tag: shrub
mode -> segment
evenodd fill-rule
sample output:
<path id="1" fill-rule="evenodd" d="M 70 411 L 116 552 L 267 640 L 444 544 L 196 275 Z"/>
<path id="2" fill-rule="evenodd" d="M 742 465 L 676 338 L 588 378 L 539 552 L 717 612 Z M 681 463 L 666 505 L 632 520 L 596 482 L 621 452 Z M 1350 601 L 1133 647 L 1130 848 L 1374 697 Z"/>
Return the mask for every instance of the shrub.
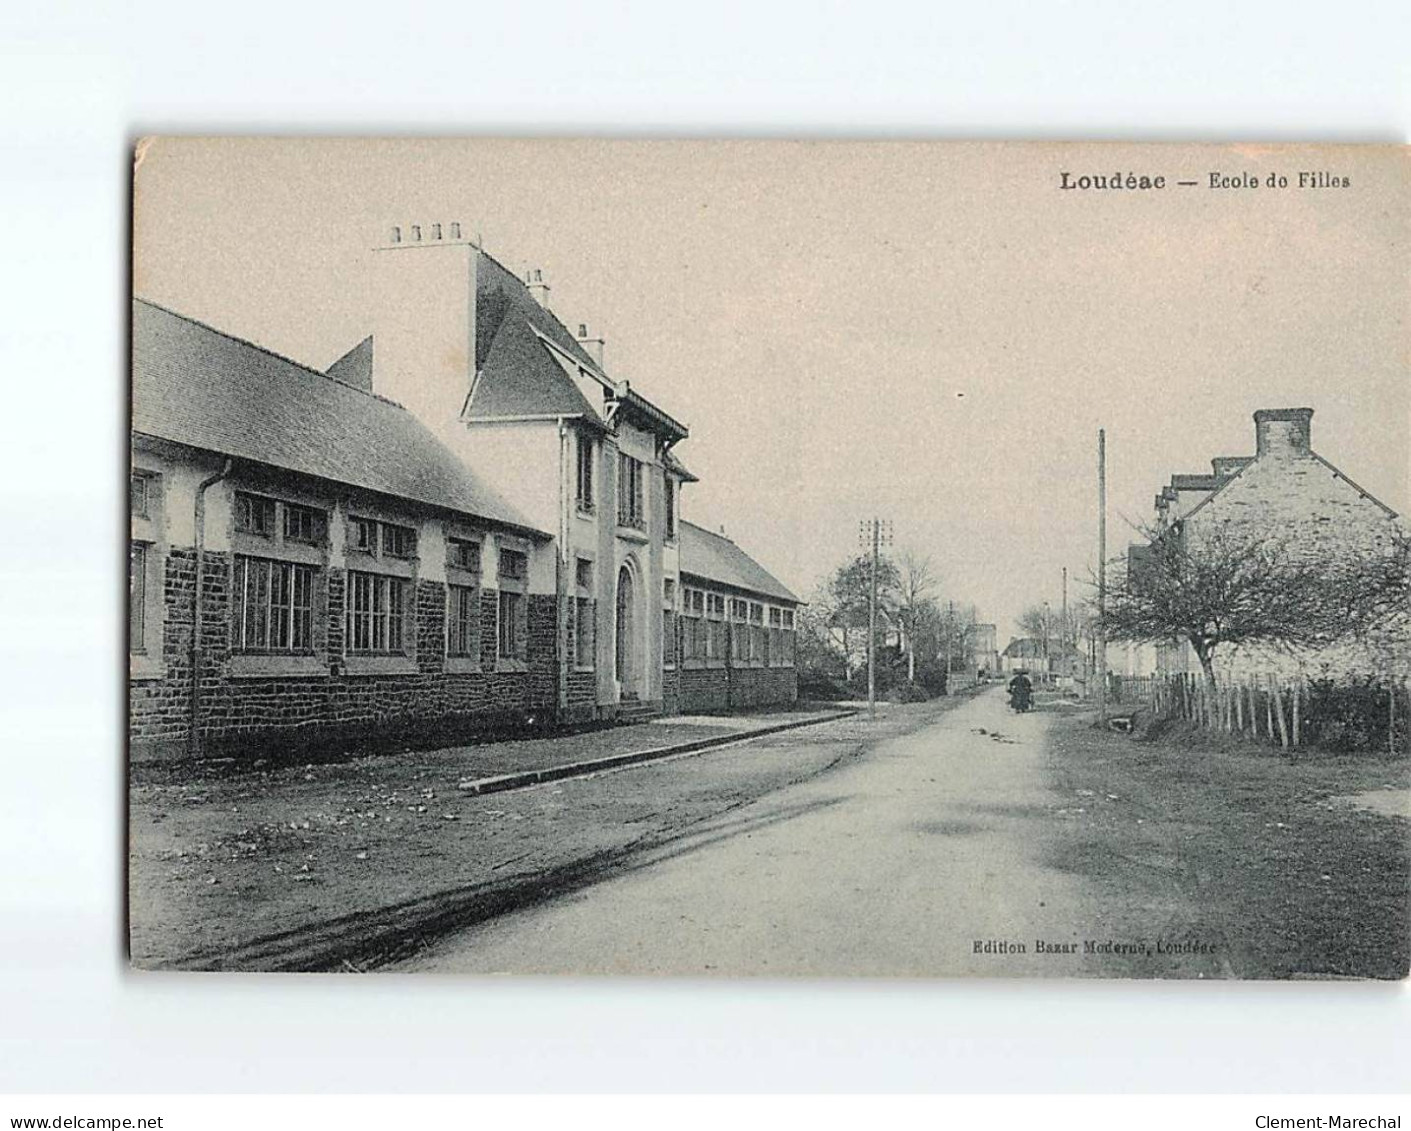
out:
<path id="1" fill-rule="evenodd" d="M 946 695 L 948 691 L 947 682 L 947 674 L 943 665 L 933 662 L 927 662 L 917 665 L 916 682 L 932 696 Z"/>
<path id="2" fill-rule="evenodd" d="M 929 701 L 933 697 L 930 691 L 919 682 L 902 681 L 890 689 L 887 697 L 890 701 L 898 703 L 912 703 Z"/>
<path id="3" fill-rule="evenodd" d="M 837 701 L 853 697 L 854 691 L 846 682 L 821 672 L 809 672 L 798 675 L 798 694 L 801 699 L 825 701 Z"/>

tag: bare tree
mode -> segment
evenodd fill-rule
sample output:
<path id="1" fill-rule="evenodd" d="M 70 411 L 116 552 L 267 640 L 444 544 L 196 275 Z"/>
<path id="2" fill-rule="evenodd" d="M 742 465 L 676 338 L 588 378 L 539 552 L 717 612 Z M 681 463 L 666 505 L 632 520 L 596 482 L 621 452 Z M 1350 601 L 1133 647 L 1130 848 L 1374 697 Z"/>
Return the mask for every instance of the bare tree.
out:
<path id="1" fill-rule="evenodd" d="M 927 616 L 936 583 L 936 579 L 930 557 L 912 550 L 907 550 L 900 554 L 896 602 L 898 619 L 902 632 L 902 643 L 907 657 L 908 681 L 916 682 L 916 647 L 923 618 Z"/>
<path id="2" fill-rule="evenodd" d="M 1264 645 L 1292 651 L 1320 649 L 1354 634 L 1369 635 L 1405 608 L 1407 593 L 1407 540 L 1401 535 L 1386 552 L 1359 549 L 1338 553 L 1328 546 L 1296 552 L 1284 541 L 1258 529 L 1227 526 L 1205 529 L 1196 541 L 1181 527 L 1145 531 L 1149 544 L 1131 549 L 1127 561 L 1109 565 L 1106 607 L 1101 621 L 1110 639 L 1138 642 L 1189 641 L 1212 691 L 1215 685 L 1213 658 L 1221 646 Z"/>

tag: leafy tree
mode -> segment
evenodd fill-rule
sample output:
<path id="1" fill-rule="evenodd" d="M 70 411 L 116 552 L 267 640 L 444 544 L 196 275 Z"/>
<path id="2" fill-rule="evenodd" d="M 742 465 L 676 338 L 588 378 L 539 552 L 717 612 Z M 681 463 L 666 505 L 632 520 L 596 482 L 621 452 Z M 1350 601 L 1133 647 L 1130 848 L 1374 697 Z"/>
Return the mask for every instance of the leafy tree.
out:
<path id="1" fill-rule="evenodd" d="M 865 654 L 867 638 L 871 584 L 871 555 L 864 554 L 838 567 L 825 585 L 825 601 L 830 613 L 829 622 L 833 634 L 847 660 L 849 677 L 854 666 L 855 650 L 861 637 L 861 653 Z M 877 617 L 879 640 L 884 640 L 888 628 L 896 619 L 900 574 L 894 561 L 883 555 L 878 562 L 877 578 L 878 594 Z"/>

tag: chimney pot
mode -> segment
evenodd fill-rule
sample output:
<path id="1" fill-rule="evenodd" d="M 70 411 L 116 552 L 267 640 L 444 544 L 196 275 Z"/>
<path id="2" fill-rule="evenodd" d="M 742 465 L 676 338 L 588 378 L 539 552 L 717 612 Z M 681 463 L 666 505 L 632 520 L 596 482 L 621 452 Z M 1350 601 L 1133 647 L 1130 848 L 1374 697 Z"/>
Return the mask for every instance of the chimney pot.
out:
<path id="1" fill-rule="evenodd" d="M 578 331 L 577 336 L 581 339 L 587 339 L 587 328 L 586 324 L 580 323 L 578 327 Z"/>
<path id="2" fill-rule="evenodd" d="M 452 222 L 450 226 L 451 239 L 455 240 L 459 240 L 462 238 L 461 233 L 461 225 L 457 222 Z"/>
<path id="3" fill-rule="evenodd" d="M 531 295 L 539 305 L 546 309 L 550 308 L 548 298 L 550 287 L 544 282 L 542 269 L 534 268 L 527 272 L 526 280 L 528 289 Z"/>
<path id="4" fill-rule="evenodd" d="M 1212 470 L 1215 476 L 1221 478 L 1227 478 L 1234 475 L 1250 461 L 1249 457 L 1239 457 L 1224 456 L 1213 458 L 1211 462 Z"/>
<path id="5" fill-rule="evenodd" d="M 401 243 L 402 239 L 401 226 L 393 226 L 392 231 L 392 241 L 395 245 Z"/>
<path id="6" fill-rule="evenodd" d="M 420 241 L 422 238 L 422 230 L 420 225 L 411 225 L 411 238 L 415 241 Z"/>
<path id="7" fill-rule="evenodd" d="M 1311 418 L 1314 410 L 1310 408 L 1288 408 L 1284 409 L 1262 409 L 1255 412 L 1257 458 L 1298 458 L 1311 454 Z"/>
<path id="8" fill-rule="evenodd" d="M 442 239 L 442 226 L 439 222 L 432 225 L 432 237 L 434 240 L 438 240 Z"/>

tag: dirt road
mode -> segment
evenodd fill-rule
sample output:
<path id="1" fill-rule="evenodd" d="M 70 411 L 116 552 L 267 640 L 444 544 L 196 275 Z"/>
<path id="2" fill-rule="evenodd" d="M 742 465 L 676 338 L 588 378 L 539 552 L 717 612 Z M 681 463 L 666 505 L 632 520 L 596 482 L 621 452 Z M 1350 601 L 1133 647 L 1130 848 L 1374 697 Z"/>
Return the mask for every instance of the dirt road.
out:
<path id="1" fill-rule="evenodd" d="M 1013 715 L 997 688 L 921 730 L 888 740 L 866 758 L 828 775 L 804 781 L 702 825 L 691 834 L 646 854 L 601 883 L 445 938 L 400 967 L 451 972 L 531 972 L 798 975 L 1052 975 L 1092 973 L 1081 953 L 1084 930 L 1077 878 L 1043 864 L 1045 832 L 1062 802 L 1045 787 L 1041 756 L 1052 714 Z"/>

